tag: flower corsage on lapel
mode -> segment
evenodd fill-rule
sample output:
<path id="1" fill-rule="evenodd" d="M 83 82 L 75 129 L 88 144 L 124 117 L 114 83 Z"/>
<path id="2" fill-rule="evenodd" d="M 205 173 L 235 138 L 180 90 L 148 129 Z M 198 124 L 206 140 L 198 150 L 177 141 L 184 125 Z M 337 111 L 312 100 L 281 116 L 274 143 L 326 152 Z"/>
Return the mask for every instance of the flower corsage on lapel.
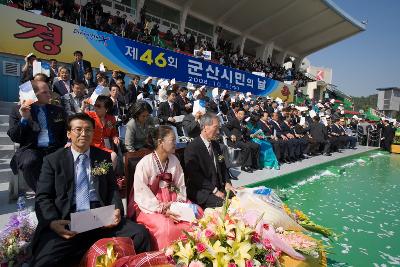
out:
<path id="1" fill-rule="evenodd" d="M 91 171 L 91 175 L 96 176 L 104 175 L 108 173 L 110 169 L 111 167 L 112 169 L 112 163 L 108 162 L 105 160 L 101 162 L 99 162 L 95 161 L 94 166 L 93 166 Z"/>

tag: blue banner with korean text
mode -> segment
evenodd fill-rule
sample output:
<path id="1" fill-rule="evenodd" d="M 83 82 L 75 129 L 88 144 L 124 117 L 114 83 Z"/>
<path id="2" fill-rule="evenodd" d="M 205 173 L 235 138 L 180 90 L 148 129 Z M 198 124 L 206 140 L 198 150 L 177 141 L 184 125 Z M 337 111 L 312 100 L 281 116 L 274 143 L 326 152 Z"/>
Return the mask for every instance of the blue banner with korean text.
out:
<path id="1" fill-rule="evenodd" d="M 116 36 L 97 31 L 83 27 L 74 30 L 74 34 L 79 35 L 86 38 L 93 47 L 103 56 L 126 72 L 135 74 L 168 79 L 175 79 L 181 82 L 189 82 L 199 85 L 205 85 L 213 88 L 216 87 L 233 91 L 250 92 L 254 95 L 280 97 L 282 100 L 291 102 L 293 98 L 293 88 L 281 82 L 268 78 L 255 75 L 251 73 L 238 70 L 209 61 L 153 46 Z"/>

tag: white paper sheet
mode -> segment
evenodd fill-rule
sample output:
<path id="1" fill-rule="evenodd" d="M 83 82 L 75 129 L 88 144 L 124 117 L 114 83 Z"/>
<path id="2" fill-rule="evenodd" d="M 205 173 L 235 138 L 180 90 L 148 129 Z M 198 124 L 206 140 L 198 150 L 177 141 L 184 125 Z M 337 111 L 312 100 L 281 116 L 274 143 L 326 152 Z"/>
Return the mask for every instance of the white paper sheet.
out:
<path id="1" fill-rule="evenodd" d="M 306 118 L 304 117 L 300 117 L 300 123 L 299 124 L 303 126 L 304 125 L 306 124 Z"/>
<path id="2" fill-rule="evenodd" d="M 206 112 L 205 103 L 204 101 L 200 100 L 196 100 L 195 102 L 194 100 L 193 111 L 192 113 L 195 114 L 200 111 L 201 112 L 204 114 Z"/>
<path id="3" fill-rule="evenodd" d="M 178 123 L 183 121 L 184 115 L 179 115 L 181 116 L 174 116 L 175 122 Z"/>
<path id="4" fill-rule="evenodd" d="M 90 104 L 94 105 L 96 101 L 98 96 L 100 95 L 104 95 L 109 96 L 110 92 L 108 87 L 104 87 L 100 85 L 98 85 L 92 94 L 89 99 L 90 103 Z"/>
<path id="5" fill-rule="evenodd" d="M 190 204 L 186 203 L 176 202 L 172 202 L 170 208 L 170 212 L 177 215 L 178 218 L 182 221 L 192 222 L 196 219 L 195 216 L 194 212 Z"/>
<path id="6" fill-rule="evenodd" d="M 27 103 L 25 104 L 29 105 L 37 101 L 39 101 L 38 100 L 35 93 L 34 93 L 32 85 L 30 81 L 27 81 L 19 86 L 19 97 L 21 102 L 25 100 Z"/>
<path id="7" fill-rule="evenodd" d="M 114 223 L 114 215 L 115 205 L 106 206 L 94 209 L 90 209 L 90 210 L 73 213 L 71 213 L 71 224 L 70 229 L 75 232 L 80 233 L 88 231 L 105 226 L 109 225 Z"/>

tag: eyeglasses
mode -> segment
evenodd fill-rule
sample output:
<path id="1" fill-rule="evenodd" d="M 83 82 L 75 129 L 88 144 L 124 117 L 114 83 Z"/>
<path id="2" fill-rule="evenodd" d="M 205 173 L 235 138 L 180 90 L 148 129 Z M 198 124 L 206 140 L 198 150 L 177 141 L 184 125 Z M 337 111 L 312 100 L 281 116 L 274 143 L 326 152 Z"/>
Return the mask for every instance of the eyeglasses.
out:
<path id="1" fill-rule="evenodd" d="M 85 128 L 87 129 L 81 128 L 75 128 L 70 130 L 75 133 L 75 134 L 79 136 L 82 135 L 83 131 L 84 132 L 87 134 L 91 134 L 93 133 L 93 129 L 91 129 Z"/>

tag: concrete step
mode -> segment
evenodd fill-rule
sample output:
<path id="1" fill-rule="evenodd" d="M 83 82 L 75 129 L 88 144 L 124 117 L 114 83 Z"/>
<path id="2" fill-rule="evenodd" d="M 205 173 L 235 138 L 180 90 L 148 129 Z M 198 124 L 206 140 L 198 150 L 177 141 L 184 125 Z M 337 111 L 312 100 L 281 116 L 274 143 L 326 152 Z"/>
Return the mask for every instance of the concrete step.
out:
<path id="1" fill-rule="evenodd" d="M 4 132 L 0 132 L 0 145 L 12 145 L 14 144 L 7 134 Z"/>
<path id="2" fill-rule="evenodd" d="M 11 159 L 13 157 L 14 153 L 14 145 L 0 145 L 0 160 Z"/>
<path id="3" fill-rule="evenodd" d="M 7 133 L 9 126 L 8 128 L 8 124 L 7 122 L 7 126 L 3 125 L 0 125 L 0 132 L 3 133 Z M 5 124 L 4 122 L 3 124 Z"/>
<path id="4" fill-rule="evenodd" d="M 8 108 L 0 107 L 0 115 L 9 115 L 11 113 L 12 109 L 13 108 Z"/>
<path id="5" fill-rule="evenodd" d="M 11 177 L 14 175 L 12 171 L 9 167 L 9 165 L 7 169 L 0 169 L 0 183 L 5 182 L 9 182 Z"/>
<path id="6" fill-rule="evenodd" d="M 7 123 L 9 122 L 9 115 L 0 115 L 0 124 Z"/>

